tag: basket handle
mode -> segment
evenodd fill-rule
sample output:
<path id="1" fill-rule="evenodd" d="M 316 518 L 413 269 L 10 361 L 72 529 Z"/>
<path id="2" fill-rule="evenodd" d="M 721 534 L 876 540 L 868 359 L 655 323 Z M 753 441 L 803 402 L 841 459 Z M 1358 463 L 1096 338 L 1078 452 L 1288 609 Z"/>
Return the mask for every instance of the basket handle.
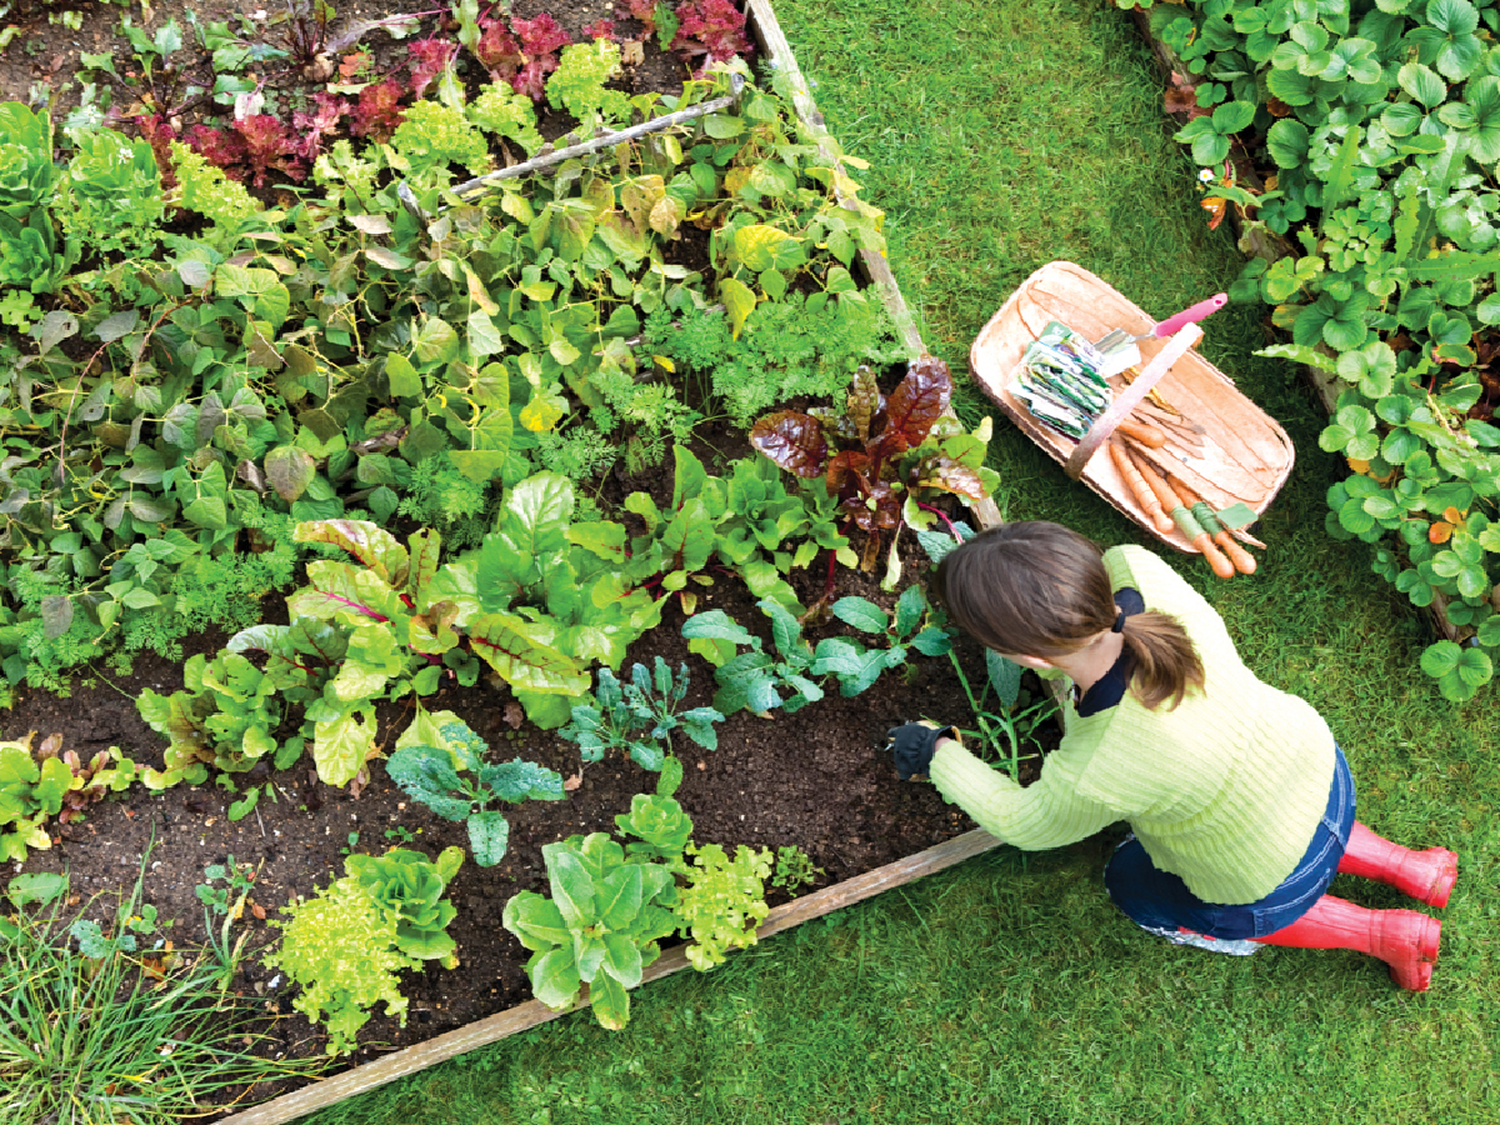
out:
<path id="1" fill-rule="evenodd" d="M 1189 323 L 1167 339 L 1164 348 L 1153 357 L 1135 380 L 1129 384 L 1080 440 L 1064 464 L 1064 471 L 1074 480 L 1080 479 L 1086 465 L 1122 421 L 1166 374 L 1179 358 L 1202 338 L 1203 332 L 1197 324 Z"/>

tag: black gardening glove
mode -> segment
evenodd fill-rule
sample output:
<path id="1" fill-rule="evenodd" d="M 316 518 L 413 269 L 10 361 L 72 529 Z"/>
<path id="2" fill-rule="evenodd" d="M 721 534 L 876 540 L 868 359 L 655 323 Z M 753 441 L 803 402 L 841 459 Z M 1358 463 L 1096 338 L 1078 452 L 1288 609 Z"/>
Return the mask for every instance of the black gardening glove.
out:
<path id="1" fill-rule="evenodd" d="M 927 722 L 913 722 L 888 730 L 888 746 L 892 751 L 899 778 L 904 781 L 915 775 L 927 775 L 938 738 L 960 739 L 957 730 L 952 727 L 939 727 Z"/>

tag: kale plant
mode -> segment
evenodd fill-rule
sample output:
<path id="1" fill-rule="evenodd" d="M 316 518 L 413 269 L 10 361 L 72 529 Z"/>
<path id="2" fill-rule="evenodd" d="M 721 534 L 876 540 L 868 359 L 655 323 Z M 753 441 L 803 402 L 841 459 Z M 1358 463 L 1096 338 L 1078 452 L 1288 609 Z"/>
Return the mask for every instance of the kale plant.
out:
<path id="1" fill-rule="evenodd" d="M 606 752 L 617 750 L 647 770 L 660 771 L 672 750 L 671 735 L 677 730 L 709 752 L 717 748 L 717 735 L 712 724 L 723 721 L 724 715 L 710 707 L 693 708 L 679 713 L 674 709 L 686 696 L 689 680 L 686 664 L 681 664 L 675 678 L 664 659 L 656 656 L 653 675 L 642 663 L 633 664 L 631 678 L 622 684 L 607 667 L 598 670 L 594 703 L 573 706 L 571 722 L 559 731 L 560 736 L 579 745 L 584 762 L 599 761 Z"/>
<path id="2" fill-rule="evenodd" d="M 493 866 L 502 859 L 508 847 L 509 825 L 500 810 L 487 807 L 498 800 L 518 803 L 527 799 L 560 800 L 565 797 L 562 777 L 555 771 L 518 759 L 505 763 L 488 763 L 483 759 L 488 746 L 461 721 L 441 725 L 439 746 L 415 742 L 399 747 L 387 763 L 387 773 L 401 789 L 445 819 L 465 823 L 475 861 L 481 866 Z"/>

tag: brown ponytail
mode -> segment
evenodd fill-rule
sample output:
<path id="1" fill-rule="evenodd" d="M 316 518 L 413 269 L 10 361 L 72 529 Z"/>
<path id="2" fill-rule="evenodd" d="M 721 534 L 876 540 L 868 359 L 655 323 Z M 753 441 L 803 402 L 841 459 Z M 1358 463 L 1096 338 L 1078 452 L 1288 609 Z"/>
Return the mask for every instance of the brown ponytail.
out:
<path id="1" fill-rule="evenodd" d="M 1006 655 L 1028 655 L 1048 659 L 1071 654 L 1116 624 L 1117 609 L 1101 550 L 1086 538 L 1060 525 L 1044 521 L 1022 521 L 989 528 L 945 556 L 935 573 L 934 592 L 958 624 L 987 647 Z M 1122 638 L 1135 659 L 1130 690 L 1148 710 L 1170 699 L 1175 708 L 1190 687 L 1203 687 L 1204 668 L 1188 636 L 1174 617 L 1151 610 L 1124 618 Z"/>

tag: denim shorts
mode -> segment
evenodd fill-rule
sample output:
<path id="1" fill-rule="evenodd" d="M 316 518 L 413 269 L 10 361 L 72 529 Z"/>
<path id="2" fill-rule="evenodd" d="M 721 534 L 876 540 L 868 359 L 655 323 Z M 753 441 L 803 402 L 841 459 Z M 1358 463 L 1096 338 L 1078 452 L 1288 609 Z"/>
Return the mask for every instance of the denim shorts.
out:
<path id="1" fill-rule="evenodd" d="M 1294 871 L 1275 889 L 1259 901 L 1243 905 L 1222 905 L 1205 902 L 1193 894 L 1179 876 L 1157 869 L 1133 833 L 1118 847 L 1105 872 L 1106 888 L 1117 906 L 1138 925 L 1152 931 L 1169 933 L 1184 929 L 1218 940 L 1241 940 L 1265 937 L 1295 922 L 1319 900 L 1335 875 L 1355 819 L 1355 789 L 1343 752 L 1336 747 L 1336 764 L 1328 804 L 1309 845 Z"/>

